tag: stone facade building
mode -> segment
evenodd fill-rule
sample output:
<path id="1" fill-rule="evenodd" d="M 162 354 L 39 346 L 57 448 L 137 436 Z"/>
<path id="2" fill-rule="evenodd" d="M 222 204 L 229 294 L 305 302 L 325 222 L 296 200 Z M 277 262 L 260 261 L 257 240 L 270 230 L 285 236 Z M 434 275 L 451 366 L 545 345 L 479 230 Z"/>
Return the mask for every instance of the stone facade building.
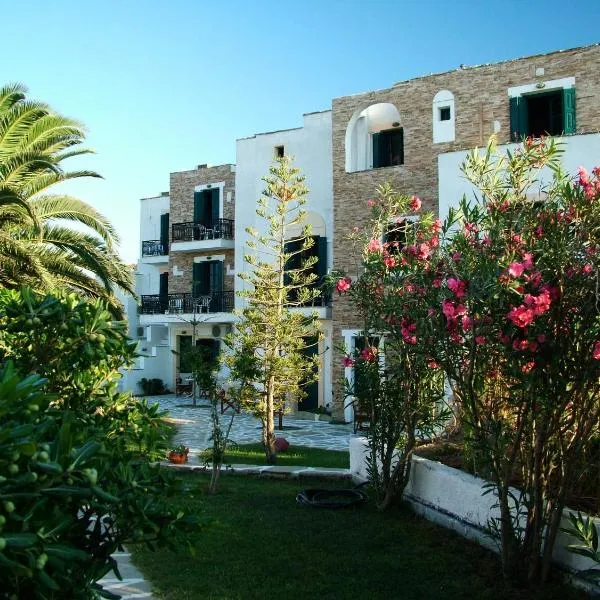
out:
<path id="1" fill-rule="evenodd" d="M 334 209 L 334 269 L 351 274 L 355 269 L 352 245 L 345 237 L 352 227 L 364 225 L 368 217 L 367 200 L 373 197 L 378 185 L 389 182 L 401 193 L 420 196 L 424 210 L 432 210 L 443 218 L 452 204 L 456 205 L 466 187 L 461 181 L 459 167 L 467 149 L 485 146 L 491 134 L 497 135 L 498 144 L 508 144 L 527 135 L 538 136 L 546 132 L 558 136 L 565 134 L 565 161 L 569 164 L 600 163 L 600 146 L 596 132 L 600 131 L 600 46 L 597 45 L 487 65 L 468 67 L 400 82 L 387 89 L 333 99 L 332 134 Z M 334 301 L 332 318 L 334 346 L 344 343 L 349 351 L 360 323 L 343 297 Z M 333 358 L 334 417 L 349 420 L 352 416 L 352 407 L 344 407 L 342 380 L 353 375 L 342 364 L 340 354 Z"/>

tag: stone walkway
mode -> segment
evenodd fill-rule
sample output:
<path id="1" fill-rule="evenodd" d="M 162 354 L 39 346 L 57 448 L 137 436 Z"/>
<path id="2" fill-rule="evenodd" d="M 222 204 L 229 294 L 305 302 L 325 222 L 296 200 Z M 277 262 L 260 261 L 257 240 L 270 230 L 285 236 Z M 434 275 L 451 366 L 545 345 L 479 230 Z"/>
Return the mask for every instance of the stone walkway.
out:
<path id="1" fill-rule="evenodd" d="M 152 600 L 151 586 L 130 560 L 130 553 L 124 552 L 119 552 L 112 555 L 117 560 L 120 573 L 123 579 L 119 580 L 112 572 L 98 582 L 108 591 L 121 596 L 121 600 L 131 600 L 135 599 L 144 600 Z"/>
<path id="2" fill-rule="evenodd" d="M 149 402 L 157 402 L 162 409 L 167 409 L 178 427 L 178 432 L 174 439 L 174 444 L 184 444 L 190 448 L 190 454 L 196 453 L 210 446 L 210 433 L 211 427 L 209 403 L 205 400 L 199 400 L 196 408 L 191 407 L 189 399 L 172 395 L 148 397 Z M 335 424 L 319 421 L 294 419 L 285 415 L 283 421 L 284 431 L 276 430 L 276 435 L 285 437 L 291 444 L 331 450 L 349 450 L 349 441 L 353 434 L 352 424 Z M 239 444 L 260 442 L 261 427 L 259 419 L 249 414 L 243 412 L 235 415 L 230 435 L 230 439 Z M 221 416 L 221 427 L 226 430 L 232 411 L 230 410 Z"/>

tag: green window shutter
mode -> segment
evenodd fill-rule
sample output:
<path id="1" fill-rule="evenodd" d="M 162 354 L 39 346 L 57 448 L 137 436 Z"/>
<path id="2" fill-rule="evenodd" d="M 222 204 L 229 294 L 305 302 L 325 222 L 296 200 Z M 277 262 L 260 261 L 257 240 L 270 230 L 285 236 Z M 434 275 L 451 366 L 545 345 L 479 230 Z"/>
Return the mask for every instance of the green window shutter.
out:
<path id="1" fill-rule="evenodd" d="M 159 294 L 162 296 L 166 296 L 168 293 L 168 273 L 161 273 L 159 277 Z"/>
<path id="2" fill-rule="evenodd" d="M 380 165 L 381 156 L 380 158 L 380 137 L 381 137 L 379 133 L 372 133 L 372 144 L 373 164 L 373 168 L 378 168 Z"/>
<path id="3" fill-rule="evenodd" d="M 163 247 L 163 252 L 167 253 L 167 249 L 169 240 L 169 213 L 161 214 L 160 221 L 160 241 Z"/>
<path id="4" fill-rule="evenodd" d="M 202 295 L 208 295 L 210 292 L 210 274 L 209 270 L 210 266 L 210 262 L 193 263 L 193 293 L 194 297 Z"/>
<path id="5" fill-rule="evenodd" d="M 215 362 L 218 358 L 220 347 L 220 340 L 216 339 L 213 339 L 211 344 L 210 355 L 211 353 L 211 359 Z"/>
<path id="6" fill-rule="evenodd" d="M 403 165 L 404 163 L 404 145 L 403 128 L 399 128 L 397 143 L 399 147 L 398 152 L 400 157 L 400 161 L 399 164 Z"/>
<path id="7" fill-rule="evenodd" d="M 315 242 L 316 240 L 317 253 L 318 261 L 316 267 L 317 267 L 318 283 L 319 285 L 323 283 L 323 279 L 327 274 L 327 238 L 322 236 L 316 236 Z"/>
<path id="8" fill-rule="evenodd" d="M 193 221 L 196 223 L 201 223 L 204 215 L 205 197 L 203 192 L 194 192 L 194 202 Z"/>
<path id="9" fill-rule="evenodd" d="M 207 263 L 209 266 L 209 292 L 223 292 L 223 261 L 211 261 Z"/>
<path id="10" fill-rule="evenodd" d="M 511 97 L 509 101 L 510 103 L 510 138 L 512 142 L 519 142 L 525 133 L 524 128 L 525 124 L 521 122 L 521 118 L 522 114 L 521 107 L 525 100 L 521 97 Z"/>
<path id="11" fill-rule="evenodd" d="M 563 129 L 565 134 L 572 134 L 576 133 L 576 101 L 575 88 L 568 88 L 563 90 Z"/>
<path id="12" fill-rule="evenodd" d="M 219 195 L 219 187 L 211 190 L 212 194 L 211 195 L 211 218 L 213 225 L 217 222 L 220 216 Z"/>

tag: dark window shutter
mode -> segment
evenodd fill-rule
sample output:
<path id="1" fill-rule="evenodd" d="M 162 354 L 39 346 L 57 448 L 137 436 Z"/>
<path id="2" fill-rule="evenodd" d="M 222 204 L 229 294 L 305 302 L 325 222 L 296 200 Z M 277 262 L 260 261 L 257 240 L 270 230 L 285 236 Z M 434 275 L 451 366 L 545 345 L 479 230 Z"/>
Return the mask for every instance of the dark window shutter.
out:
<path id="1" fill-rule="evenodd" d="M 565 134 L 571 134 L 576 133 L 576 101 L 575 88 L 568 88 L 563 90 L 563 129 Z"/>
<path id="2" fill-rule="evenodd" d="M 404 147 L 403 128 L 398 129 L 397 137 L 395 142 L 399 158 L 399 163 L 393 163 L 403 165 L 404 163 Z"/>
<path id="3" fill-rule="evenodd" d="M 196 223 L 202 223 L 204 213 L 205 197 L 203 192 L 194 192 L 194 202 L 193 221 Z"/>
<path id="4" fill-rule="evenodd" d="M 169 234 L 169 213 L 161 214 L 160 221 L 160 241 L 163 247 L 163 251 L 165 254 L 168 252 Z"/>
<path id="5" fill-rule="evenodd" d="M 510 138 L 512 142 L 519 142 L 524 134 L 524 123 L 521 123 L 521 106 L 525 100 L 521 97 L 510 97 Z"/>
<path id="6" fill-rule="evenodd" d="M 208 263 L 210 266 L 210 278 L 209 285 L 210 287 L 209 292 L 216 292 L 218 293 L 223 291 L 223 261 L 211 261 Z"/>
<path id="7" fill-rule="evenodd" d="M 215 362 L 218 358 L 220 347 L 220 340 L 214 339 L 211 342 L 211 349 L 210 351 L 211 355 L 211 359 Z"/>
<path id="8" fill-rule="evenodd" d="M 316 237 L 317 254 L 318 260 L 317 265 L 318 285 L 322 284 L 324 278 L 327 274 L 327 237 L 317 236 Z"/>
<path id="9" fill-rule="evenodd" d="M 208 295 L 210 292 L 210 274 L 209 270 L 210 266 L 210 262 L 193 263 L 193 295 L 196 297 L 202 295 Z"/>
<path id="10" fill-rule="evenodd" d="M 168 304 L 168 272 L 159 274 L 159 301 L 161 306 L 161 310 L 167 310 Z"/>
<path id="11" fill-rule="evenodd" d="M 212 194 L 211 195 L 211 218 L 213 227 L 217 222 L 220 216 L 219 195 L 219 187 L 211 190 Z"/>
<path id="12" fill-rule="evenodd" d="M 380 133 L 372 133 L 372 144 L 373 164 L 373 168 L 379 168 L 381 159 L 380 154 Z"/>

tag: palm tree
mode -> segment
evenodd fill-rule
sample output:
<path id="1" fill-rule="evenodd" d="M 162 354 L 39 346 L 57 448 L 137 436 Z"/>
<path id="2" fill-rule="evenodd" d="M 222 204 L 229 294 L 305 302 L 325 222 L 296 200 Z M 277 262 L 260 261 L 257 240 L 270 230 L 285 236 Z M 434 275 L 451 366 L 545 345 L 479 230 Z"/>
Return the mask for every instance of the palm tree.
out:
<path id="1" fill-rule="evenodd" d="M 89 149 L 80 146 L 86 136 L 82 124 L 58 114 L 45 104 L 26 99 L 26 88 L 18 83 L 0 87 L 0 285 L 11 287 L 25 285 L 43 291 L 58 287 L 66 287 L 91 297 L 100 297 L 117 306 L 113 293 L 115 285 L 132 294 L 132 271 L 119 258 L 115 248 L 119 241 L 115 230 L 105 217 L 88 204 L 69 195 L 49 193 L 49 188 L 61 182 L 80 177 L 100 177 L 96 172 L 82 170 L 66 171 L 61 166 L 64 159 L 89 153 Z M 85 232 L 71 227 L 75 222 L 85 226 Z"/>

